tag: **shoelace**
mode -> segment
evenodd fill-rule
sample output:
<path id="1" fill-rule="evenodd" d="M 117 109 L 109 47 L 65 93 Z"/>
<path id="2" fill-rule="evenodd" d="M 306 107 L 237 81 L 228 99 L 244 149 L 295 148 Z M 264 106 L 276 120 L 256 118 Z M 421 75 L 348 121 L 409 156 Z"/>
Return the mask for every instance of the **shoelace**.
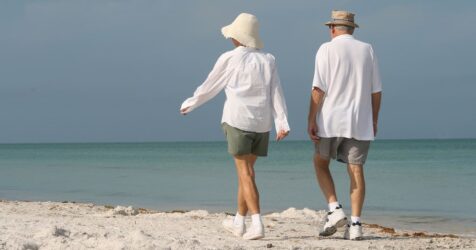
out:
<path id="1" fill-rule="evenodd" d="M 361 226 L 362 226 L 360 221 L 354 223 L 353 221 L 352 226 L 358 226 L 356 225 Z M 349 225 L 349 227 L 350 227 L 350 226 Z"/>
<path id="2" fill-rule="evenodd" d="M 334 209 L 338 210 L 336 209 L 341 209 L 342 207 L 342 206 L 340 203 L 339 206 Z M 331 215 L 334 211 L 329 211 L 327 214 L 327 215 Z"/>

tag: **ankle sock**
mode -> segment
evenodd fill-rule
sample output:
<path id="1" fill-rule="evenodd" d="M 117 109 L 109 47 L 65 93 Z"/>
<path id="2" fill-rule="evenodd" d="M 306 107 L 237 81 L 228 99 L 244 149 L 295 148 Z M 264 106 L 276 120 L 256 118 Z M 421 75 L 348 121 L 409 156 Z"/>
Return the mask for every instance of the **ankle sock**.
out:
<path id="1" fill-rule="evenodd" d="M 336 208 L 340 206 L 340 204 L 336 201 L 337 202 L 332 202 L 328 204 L 329 210 L 331 212 L 335 211 Z"/>
<path id="2" fill-rule="evenodd" d="M 352 216 L 351 217 L 351 222 L 354 223 L 360 223 L 360 217 Z"/>
<path id="3" fill-rule="evenodd" d="M 234 224 L 237 225 L 241 225 L 245 223 L 245 216 L 240 215 L 238 212 L 237 212 L 234 218 Z"/>
<path id="4" fill-rule="evenodd" d="M 257 214 L 253 214 L 251 217 L 252 221 L 252 225 L 262 225 L 262 222 L 260 214 L 259 213 Z"/>

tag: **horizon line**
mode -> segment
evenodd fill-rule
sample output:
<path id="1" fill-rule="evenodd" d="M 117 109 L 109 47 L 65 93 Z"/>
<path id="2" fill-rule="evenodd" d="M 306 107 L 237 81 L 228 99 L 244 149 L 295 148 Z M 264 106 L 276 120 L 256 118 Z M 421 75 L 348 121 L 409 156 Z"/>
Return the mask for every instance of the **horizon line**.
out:
<path id="1" fill-rule="evenodd" d="M 164 143 L 204 143 L 226 142 L 226 140 L 210 140 L 206 141 L 194 140 L 190 141 L 182 140 L 173 141 L 167 140 L 162 141 L 103 141 L 77 142 L 79 141 L 73 142 L 14 142 L 0 142 L 0 145 L 21 145 L 44 144 L 131 144 Z M 377 139 L 374 141 L 404 141 L 413 140 L 417 141 L 426 140 L 475 140 L 476 138 L 468 138 L 456 137 L 454 138 L 397 138 Z M 279 142 L 282 143 L 290 142 L 294 142 L 311 141 L 308 139 L 301 139 L 303 140 L 295 139 L 290 140 L 286 140 Z M 270 140 L 270 143 L 276 143 L 276 140 Z"/>

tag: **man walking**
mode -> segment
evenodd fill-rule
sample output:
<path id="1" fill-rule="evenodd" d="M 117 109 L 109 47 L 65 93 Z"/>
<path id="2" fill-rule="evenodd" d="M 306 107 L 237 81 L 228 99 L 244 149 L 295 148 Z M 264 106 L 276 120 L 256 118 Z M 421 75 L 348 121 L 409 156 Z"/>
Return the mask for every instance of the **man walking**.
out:
<path id="1" fill-rule="evenodd" d="M 370 144 L 377 132 L 378 118 L 381 99 L 381 82 L 376 57 L 371 45 L 355 39 L 352 34 L 358 26 L 354 21 L 354 14 L 346 11 L 332 11 L 332 21 L 325 23 L 329 28 L 332 40 L 321 45 L 317 53 L 308 120 L 308 133 L 315 146 L 314 164 L 319 185 L 329 205 L 328 219 L 319 235 L 324 236 L 334 235 L 338 227 L 348 225 L 344 235 L 345 239 L 362 240 L 362 228 L 360 220 L 365 194 L 365 184 L 363 167 L 366 159 Z M 330 157 L 346 164 L 350 180 L 351 220 L 347 225 L 347 218 L 337 198 L 333 179 L 329 169 Z"/>

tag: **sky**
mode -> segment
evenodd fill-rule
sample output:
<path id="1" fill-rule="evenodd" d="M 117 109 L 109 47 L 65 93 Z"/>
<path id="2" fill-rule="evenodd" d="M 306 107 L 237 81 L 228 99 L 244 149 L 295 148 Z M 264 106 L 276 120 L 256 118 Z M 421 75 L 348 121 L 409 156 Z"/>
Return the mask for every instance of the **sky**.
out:
<path id="1" fill-rule="evenodd" d="M 341 9 L 356 12 L 356 22 L 361 26 L 354 34 L 356 38 L 372 44 L 379 60 L 383 85 L 383 96 L 378 139 L 476 138 L 476 29 L 473 25 L 476 1 L 305 1 L 263 0 L 259 1 L 135 0 L 1 0 L 0 6 L 0 143 L 83 142 L 206 141 L 225 140 L 219 124 L 225 98 L 223 93 L 185 117 L 179 114 L 179 106 L 204 81 L 220 54 L 233 48 L 231 42 L 223 38 L 219 29 L 232 22 L 240 12 L 248 12 L 258 16 L 265 51 L 275 55 L 288 108 L 291 131 L 288 140 L 306 140 L 307 113 L 316 51 L 321 44 L 330 40 L 328 29 L 322 24 L 329 20 L 331 9 Z"/>

